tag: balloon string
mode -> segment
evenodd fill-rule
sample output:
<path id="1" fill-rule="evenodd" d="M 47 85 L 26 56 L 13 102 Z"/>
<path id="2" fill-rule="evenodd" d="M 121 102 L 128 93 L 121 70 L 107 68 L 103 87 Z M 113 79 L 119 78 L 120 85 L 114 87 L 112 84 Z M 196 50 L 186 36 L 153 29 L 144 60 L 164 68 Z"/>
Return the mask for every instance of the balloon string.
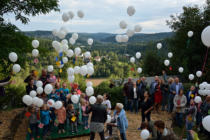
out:
<path id="1" fill-rule="evenodd" d="M 205 68 L 206 63 L 208 54 L 208 50 L 209 48 L 208 46 L 207 49 L 205 57 L 203 66 L 202 70 L 202 74 Z"/>

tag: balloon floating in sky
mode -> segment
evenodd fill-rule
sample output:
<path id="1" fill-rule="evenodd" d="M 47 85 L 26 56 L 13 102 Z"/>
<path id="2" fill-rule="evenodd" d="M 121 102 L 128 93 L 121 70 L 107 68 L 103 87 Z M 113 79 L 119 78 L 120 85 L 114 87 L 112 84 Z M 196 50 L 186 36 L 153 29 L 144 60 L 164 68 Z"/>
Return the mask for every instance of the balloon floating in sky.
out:
<path id="1" fill-rule="evenodd" d="M 71 11 L 69 11 L 68 14 L 70 19 L 73 19 L 74 17 L 74 13 Z"/>
<path id="2" fill-rule="evenodd" d="M 37 40 L 33 40 L 32 43 L 33 48 L 38 48 L 39 46 L 39 41 Z"/>
<path id="3" fill-rule="evenodd" d="M 73 33 L 72 36 L 73 39 L 76 40 L 78 39 L 78 33 Z"/>
<path id="4" fill-rule="evenodd" d="M 136 53 L 136 57 L 137 59 L 141 58 L 141 53 L 139 52 Z"/>
<path id="5" fill-rule="evenodd" d="M 193 36 L 194 32 L 193 34 L 193 31 L 189 31 L 188 34 L 187 34 L 189 38 Z"/>
<path id="6" fill-rule="evenodd" d="M 133 16 L 134 15 L 136 11 L 134 7 L 133 6 L 129 6 L 127 9 L 127 13 L 129 16 Z"/>
<path id="7" fill-rule="evenodd" d="M 162 47 L 162 43 L 157 43 L 157 49 L 161 49 Z"/>
<path id="8" fill-rule="evenodd" d="M 83 18 L 84 16 L 84 15 L 83 11 L 79 10 L 77 13 L 77 15 L 79 18 Z"/>
<path id="9" fill-rule="evenodd" d="M 183 67 L 179 67 L 178 71 L 181 73 L 183 73 L 184 69 Z"/>
<path id="10" fill-rule="evenodd" d="M 137 70 L 138 73 L 142 73 L 142 68 L 139 67 Z"/>
<path id="11" fill-rule="evenodd" d="M 127 24 L 123 19 L 119 24 L 120 28 L 122 29 L 126 29 L 127 28 Z"/>
<path id="12" fill-rule="evenodd" d="M 135 31 L 130 29 L 128 29 L 126 33 L 128 36 L 128 37 L 132 37 L 135 33 Z"/>
<path id="13" fill-rule="evenodd" d="M 91 38 L 90 37 L 87 41 L 88 45 L 90 45 L 90 47 L 93 43 L 93 39 Z"/>
<path id="14" fill-rule="evenodd" d="M 142 28 L 140 25 L 135 25 L 134 27 L 134 31 L 137 32 L 141 32 Z"/>
<path id="15" fill-rule="evenodd" d="M 169 66 L 170 65 L 170 61 L 168 60 L 164 60 L 164 64 L 165 66 Z"/>
<path id="16" fill-rule="evenodd" d="M 171 52 L 168 53 L 168 58 L 172 58 L 173 57 L 173 53 Z"/>
<path id="17" fill-rule="evenodd" d="M 197 71 L 196 74 L 197 77 L 201 77 L 202 76 L 202 72 L 201 71 Z"/>
<path id="18" fill-rule="evenodd" d="M 32 51 L 32 55 L 33 57 L 37 57 L 39 55 L 39 51 L 37 49 L 33 49 Z"/>
<path id="19" fill-rule="evenodd" d="M 70 19 L 70 17 L 68 13 L 63 13 L 62 18 L 63 21 L 66 22 Z"/>
<path id="20" fill-rule="evenodd" d="M 16 73 L 20 72 L 21 68 L 19 64 L 14 64 L 13 67 L 13 72 Z"/>
<path id="21" fill-rule="evenodd" d="M 135 58 L 133 57 L 131 57 L 130 60 L 131 63 L 135 63 Z"/>
<path id="22" fill-rule="evenodd" d="M 193 74 L 189 74 L 189 80 L 193 80 L 194 79 L 194 75 Z"/>
<path id="23" fill-rule="evenodd" d="M 210 46 L 210 26 L 207 26 L 202 32 L 201 37 L 202 41 L 205 46 L 209 48 Z"/>
<path id="24" fill-rule="evenodd" d="M 11 52 L 10 54 L 9 52 L 9 60 L 12 62 L 16 62 L 18 58 L 17 54 L 15 52 Z"/>
<path id="25" fill-rule="evenodd" d="M 86 88 L 86 92 L 87 96 L 92 96 L 94 93 L 94 89 L 93 88 L 89 86 L 89 87 Z"/>
<path id="26" fill-rule="evenodd" d="M 49 65 L 47 69 L 49 73 L 50 72 L 53 72 L 54 68 L 53 69 L 53 65 Z"/>

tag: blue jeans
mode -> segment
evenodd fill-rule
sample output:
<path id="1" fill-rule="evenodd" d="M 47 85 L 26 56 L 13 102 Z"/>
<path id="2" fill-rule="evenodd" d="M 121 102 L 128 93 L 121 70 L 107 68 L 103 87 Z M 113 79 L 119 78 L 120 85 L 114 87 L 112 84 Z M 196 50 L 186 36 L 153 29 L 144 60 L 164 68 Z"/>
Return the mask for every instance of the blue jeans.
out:
<path id="1" fill-rule="evenodd" d="M 36 124 L 30 124 L 31 133 L 30 134 L 30 138 L 36 138 L 38 135 L 39 134 L 38 123 L 34 123 Z"/>
<path id="2" fill-rule="evenodd" d="M 44 125 L 43 129 L 42 136 L 44 136 L 48 133 L 49 129 L 49 123 L 48 125 Z"/>
<path id="3" fill-rule="evenodd" d="M 82 116 L 82 120 L 83 124 L 84 127 L 88 127 L 88 120 L 89 116 Z"/>
<path id="4" fill-rule="evenodd" d="M 182 127 L 183 119 L 183 113 L 176 113 L 176 124 L 180 127 Z"/>
<path id="5" fill-rule="evenodd" d="M 162 111 L 165 111 L 166 110 L 166 106 L 168 103 L 168 93 L 163 93 L 162 96 L 163 94 L 162 101 Z"/>
<path id="6" fill-rule="evenodd" d="M 175 95 L 174 94 L 170 94 L 169 96 L 168 105 L 168 112 L 172 112 L 173 110 L 174 105 L 173 102 Z"/>
<path id="7" fill-rule="evenodd" d="M 193 126 L 193 122 L 190 122 L 186 121 L 186 125 L 187 135 L 187 140 L 193 140 L 193 139 L 189 131 L 190 130 L 192 130 Z"/>
<path id="8" fill-rule="evenodd" d="M 125 133 L 120 133 L 121 139 L 123 140 L 127 140 L 126 137 L 126 133 L 124 132 Z"/>
<path id="9" fill-rule="evenodd" d="M 138 114 L 138 99 L 135 99 L 131 100 L 131 106 L 130 110 L 132 113 L 134 108 L 136 114 L 137 112 Z"/>

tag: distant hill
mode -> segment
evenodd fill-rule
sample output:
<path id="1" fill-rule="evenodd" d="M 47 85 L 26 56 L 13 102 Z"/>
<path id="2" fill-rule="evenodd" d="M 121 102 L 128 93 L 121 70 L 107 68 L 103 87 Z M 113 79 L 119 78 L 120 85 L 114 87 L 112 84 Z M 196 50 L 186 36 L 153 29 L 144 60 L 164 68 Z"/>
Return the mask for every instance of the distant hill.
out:
<path id="1" fill-rule="evenodd" d="M 147 34 L 142 33 L 136 34 L 132 37 L 129 40 L 130 43 L 142 42 L 159 41 L 163 40 L 167 38 L 171 38 L 174 34 L 173 32 L 165 32 L 161 33 Z M 95 40 L 93 41 L 104 43 L 116 43 L 115 38 L 116 34 L 106 33 L 79 33 L 79 41 L 85 41 L 89 38 L 93 38 Z M 42 38 L 54 39 L 57 38 L 53 36 L 51 31 L 28 31 L 26 32 L 22 32 L 26 35 L 31 37 Z M 72 33 L 68 33 L 66 37 L 68 39 L 70 38 Z"/>

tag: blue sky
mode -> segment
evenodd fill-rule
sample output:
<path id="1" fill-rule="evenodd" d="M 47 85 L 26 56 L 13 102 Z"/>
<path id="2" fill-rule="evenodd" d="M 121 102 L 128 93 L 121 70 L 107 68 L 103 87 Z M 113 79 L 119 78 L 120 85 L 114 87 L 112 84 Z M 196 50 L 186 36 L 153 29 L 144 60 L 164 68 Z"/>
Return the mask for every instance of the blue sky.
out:
<path id="1" fill-rule="evenodd" d="M 126 31 L 119 28 L 119 21 L 124 20 L 129 24 L 128 28 L 133 29 L 133 26 L 137 24 L 141 25 L 143 29 L 142 32 L 145 33 L 149 33 L 166 32 L 171 31 L 166 24 L 166 20 L 170 19 L 170 15 L 174 14 L 178 14 L 182 12 L 182 6 L 191 6 L 196 4 L 201 7 L 205 2 L 205 0 L 60 0 L 59 4 L 61 11 L 59 12 L 52 12 L 46 15 L 41 15 L 34 17 L 30 17 L 31 22 L 26 25 L 24 25 L 18 21 L 15 21 L 14 16 L 10 14 L 5 16 L 8 20 L 24 31 L 45 30 L 49 30 L 58 29 L 63 26 L 67 28 L 69 32 L 85 32 L 94 33 L 99 32 L 118 33 L 122 33 Z M 72 11 L 76 14 L 78 10 L 82 10 L 85 15 L 83 19 L 80 19 L 76 16 L 71 20 L 66 23 L 62 21 L 61 17 L 64 12 Z M 129 17 L 127 14 L 127 7 L 131 5 L 134 6 L 136 10 L 135 16 Z"/>

